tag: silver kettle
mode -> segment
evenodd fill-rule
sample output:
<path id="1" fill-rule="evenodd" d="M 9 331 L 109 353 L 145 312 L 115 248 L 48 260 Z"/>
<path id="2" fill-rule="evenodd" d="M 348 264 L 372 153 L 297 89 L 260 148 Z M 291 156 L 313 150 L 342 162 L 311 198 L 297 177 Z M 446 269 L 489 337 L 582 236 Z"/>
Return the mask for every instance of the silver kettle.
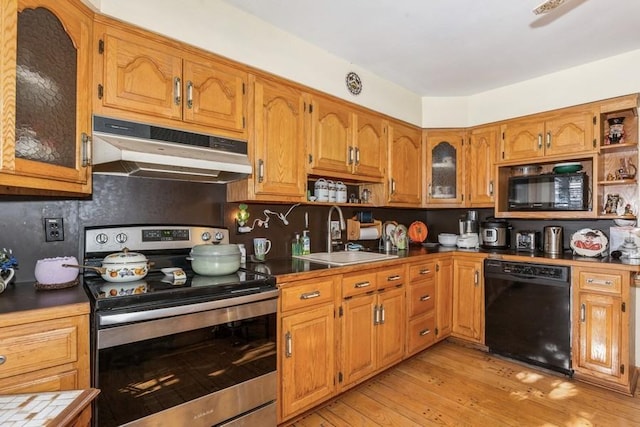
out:
<path id="1" fill-rule="evenodd" d="M 563 254 L 563 228 L 560 226 L 545 226 L 543 233 L 543 249 L 544 253 L 555 255 Z"/>

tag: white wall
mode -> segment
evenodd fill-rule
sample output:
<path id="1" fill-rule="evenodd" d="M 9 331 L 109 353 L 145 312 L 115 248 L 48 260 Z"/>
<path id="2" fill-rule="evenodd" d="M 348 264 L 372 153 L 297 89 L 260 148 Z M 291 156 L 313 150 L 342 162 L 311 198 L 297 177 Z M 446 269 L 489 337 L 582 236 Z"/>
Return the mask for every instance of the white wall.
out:
<path id="1" fill-rule="evenodd" d="M 537 78 L 467 97 L 420 97 L 359 67 L 286 33 L 218 0 L 135 0 L 82 0 L 95 10 L 122 20 L 289 79 L 408 122 L 425 127 L 467 127 L 632 93 L 640 91 L 640 50 L 612 57 Z M 357 97 L 352 96 L 345 90 L 344 77 L 348 71 L 357 71 L 363 80 L 363 92 Z M 636 331 L 640 334 L 640 289 L 636 288 Z M 640 339 L 637 339 L 635 351 L 640 359 Z"/>
<path id="2" fill-rule="evenodd" d="M 102 13 L 179 40 L 254 67 L 297 82 L 397 118 L 417 125 L 421 123 L 421 100 L 419 96 L 368 71 L 274 27 L 238 9 L 217 0 L 183 0 L 179 2 L 172 0 L 82 0 Z M 349 71 L 356 71 L 364 82 L 361 95 L 353 96 L 346 90 L 345 77 Z"/>

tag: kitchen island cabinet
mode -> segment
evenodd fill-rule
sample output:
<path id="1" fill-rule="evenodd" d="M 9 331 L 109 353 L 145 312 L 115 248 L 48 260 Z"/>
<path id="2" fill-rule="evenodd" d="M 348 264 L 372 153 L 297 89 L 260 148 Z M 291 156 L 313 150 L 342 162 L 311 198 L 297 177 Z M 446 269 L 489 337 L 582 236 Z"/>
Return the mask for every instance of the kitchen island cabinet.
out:
<path id="1" fill-rule="evenodd" d="M 573 269 L 572 275 L 573 297 L 573 365 L 577 378 L 628 394 L 633 395 L 637 381 L 637 371 L 630 356 L 630 347 L 635 336 L 633 326 L 630 321 L 630 316 L 635 310 L 630 294 L 630 274 L 626 272 L 604 272 L 600 269 L 583 267 Z"/>
<path id="2" fill-rule="evenodd" d="M 3 48 L 0 69 L 0 109 L 2 113 L 0 119 L 0 194 L 74 196 L 91 194 L 92 189 L 90 152 L 91 114 L 90 80 L 91 60 L 91 38 L 93 26 L 93 13 L 78 0 L 61 1 L 51 0 L 1 0 L 0 5 L 0 44 Z M 34 83 L 40 90 L 31 90 Z"/>

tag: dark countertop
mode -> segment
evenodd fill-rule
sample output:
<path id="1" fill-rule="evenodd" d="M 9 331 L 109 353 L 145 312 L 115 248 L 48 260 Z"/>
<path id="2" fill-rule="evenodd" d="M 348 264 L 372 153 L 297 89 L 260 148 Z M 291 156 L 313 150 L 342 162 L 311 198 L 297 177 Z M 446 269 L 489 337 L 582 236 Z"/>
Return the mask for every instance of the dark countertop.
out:
<path id="1" fill-rule="evenodd" d="M 42 309 L 57 307 L 68 305 L 83 304 L 87 304 L 87 313 L 89 310 L 89 300 L 81 284 L 70 288 L 51 290 L 36 290 L 32 282 L 26 282 L 22 283 L 11 283 L 0 295 L 0 315 L 22 311 Z"/>
<path id="2" fill-rule="evenodd" d="M 502 258 L 525 262 L 529 262 L 570 265 L 583 264 L 607 264 L 609 267 L 631 271 L 640 272 L 640 260 L 616 259 L 609 257 L 597 257 L 593 258 L 576 256 L 569 250 L 560 255 L 552 255 L 541 252 L 533 252 L 517 251 L 510 249 L 491 250 L 487 249 L 460 249 L 456 247 L 444 247 L 440 246 L 430 247 L 411 245 L 408 250 L 393 252 L 399 256 L 395 259 L 343 266 L 334 266 L 288 257 L 268 259 L 263 263 L 247 262 L 246 268 L 259 271 L 277 276 L 280 282 L 287 280 L 309 277 L 316 277 L 334 274 L 338 268 L 342 272 L 354 271 L 363 267 L 390 265 L 400 260 L 428 255 L 435 255 L 454 252 L 458 254 L 466 253 L 477 254 L 485 254 L 489 257 Z"/>

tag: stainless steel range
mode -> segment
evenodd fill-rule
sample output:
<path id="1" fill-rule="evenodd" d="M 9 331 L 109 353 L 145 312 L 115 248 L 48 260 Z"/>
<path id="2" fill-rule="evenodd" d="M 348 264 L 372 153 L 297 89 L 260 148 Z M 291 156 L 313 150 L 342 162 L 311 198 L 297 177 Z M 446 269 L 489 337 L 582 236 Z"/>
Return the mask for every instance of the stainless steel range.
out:
<path id="1" fill-rule="evenodd" d="M 92 303 L 91 353 L 92 359 L 92 386 L 102 390 L 94 407 L 94 426 L 164 426 L 187 425 L 191 427 L 219 425 L 230 426 L 276 426 L 276 308 L 278 293 L 273 276 L 243 269 L 227 276 L 200 276 L 193 273 L 186 258 L 193 246 L 206 243 L 229 244 L 228 230 L 221 228 L 167 225 L 87 227 L 84 234 L 84 264 L 99 266 L 106 255 L 128 249 L 145 255 L 152 266 L 143 280 L 120 283 L 107 282 L 96 272 L 85 272 L 83 283 Z M 163 274 L 161 268 L 178 267 L 186 271 L 186 277 Z"/>

